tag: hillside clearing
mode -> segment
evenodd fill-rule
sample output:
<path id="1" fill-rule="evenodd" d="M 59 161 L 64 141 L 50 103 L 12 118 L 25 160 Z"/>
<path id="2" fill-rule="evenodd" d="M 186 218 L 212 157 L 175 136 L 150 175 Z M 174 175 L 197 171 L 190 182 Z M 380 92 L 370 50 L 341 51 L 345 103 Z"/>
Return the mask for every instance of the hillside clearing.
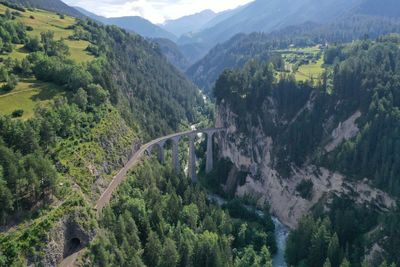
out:
<path id="1" fill-rule="evenodd" d="M 19 83 L 15 89 L 10 92 L 6 93 L 0 93 L 0 115 L 10 115 L 13 111 L 21 109 L 25 111 L 24 112 L 22 118 L 25 120 L 31 118 L 34 114 L 34 107 L 40 103 L 45 105 L 49 103 L 50 99 L 54 98 L 55 96 L 63 94 L 62 90 L 57 86 L 50 83 L 40 82 L 31 77 L 27 79 L 22 79 Z"/>
<path id="2" fill-rule="evenodd" d="M 323 72 L 325 67 L 323 67 L 324 61 L 322 53 L 323 49 L 319 46 L 311 46 L 313 47 L 296 48 L 292 48 L 284 50 L 276 50 L 277 53 L 281 54 L 283 59 L 285 63 L 285 71 L 293 73 L 297 81 L 318 80 Z"/>
<path id="3" fill-rule="evenodd" d="M 319 60 L 314 63 L 313 62 L 309 64 L 300 66 L 295 75 L 297 81 L 316 80 L 318 80 L 323 72 L 323 66 L 322 68 L 323 62 L 323 58 L 320 58 Z"/>
<path id="4" fill-rule="evenodd" d="M 54 39 L 57 40 L 64 39 L 70 50 L 70 58 L 78 62 L 86 62 L 95 58 L 87 52 L 86 49 L 90 43 L 82 40 L 77 41 L 73 40 L 68 40 L 68 37 L 72 36 L 74 32 L 70 27 L 74 25 L 76 19 L 67 15 L 62 19 L 59 15 L 43 10 L 35 9 L 34 11 L 26 10 L 26 12 L 19 12 L 21 16 L 17 16 L 16 19 L 24 24 L 33 28 L 33 30 L 27 32 L 28 36 L 34 37 L 35 36 L 40 38 L 40 33 L 50 31 L 54 32 Z M 9 57 L 21 60 L 28 54 L 28 51 L 24 50 L 22 45 L 17 45 L 11 54 L 0 56 L 3 58 Z M 13 10 L 1 4 L 0 5 L 0 13 L 4 13 L 8 9 Z"/>

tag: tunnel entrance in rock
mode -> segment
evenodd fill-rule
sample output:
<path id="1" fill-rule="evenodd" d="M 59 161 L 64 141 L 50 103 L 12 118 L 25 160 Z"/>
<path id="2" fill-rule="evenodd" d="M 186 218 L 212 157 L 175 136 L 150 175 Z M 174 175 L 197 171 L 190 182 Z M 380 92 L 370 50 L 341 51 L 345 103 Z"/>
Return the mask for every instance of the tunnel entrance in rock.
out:
<path id="1" fill-rule="evenodd" d="M 79 250 L 81 246 L 81 240 L 79 238 L 75 237 L 71 239 L 70 240 L 68 246 L 68 250 L 70 254 L 71 254 Z"/>

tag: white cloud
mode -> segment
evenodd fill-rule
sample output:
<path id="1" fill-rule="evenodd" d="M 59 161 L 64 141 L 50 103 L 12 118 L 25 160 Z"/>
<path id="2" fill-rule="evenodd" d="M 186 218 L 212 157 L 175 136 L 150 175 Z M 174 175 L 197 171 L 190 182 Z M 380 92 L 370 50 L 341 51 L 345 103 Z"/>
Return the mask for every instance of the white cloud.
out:
<path id="1" fill-rule="evenodd" d="M 252 0 L 62 0 L 72 6 L 78 6 L 86 9 L 91 12 L 108 17 L 133 16 L 141 16 L 155 23 L 161 23 L 168 19 L 175 19 L 183 16 L 193 14 L 208 9 L 218 12 L 236 7 L 254 1 Z"/>

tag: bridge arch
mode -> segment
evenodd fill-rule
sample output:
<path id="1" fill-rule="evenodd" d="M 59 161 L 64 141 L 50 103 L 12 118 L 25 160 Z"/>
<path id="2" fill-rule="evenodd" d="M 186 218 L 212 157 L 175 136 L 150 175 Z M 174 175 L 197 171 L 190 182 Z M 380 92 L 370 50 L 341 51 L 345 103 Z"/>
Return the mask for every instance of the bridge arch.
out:
<path id="1" fill-rule="evenodd" d="M 158 159 L 161 163 L 165 163 L 165 144 L 168 142 L 172 142 L 172 161 L 173 167 L 176 172 L 179 172 L 180 167 L 179 158 L 179 142 L 184 138 L 189 140 L 189 168 L 188 172 L 189 176 L 193 182 L 197 182 L 196 167 L 195 142 L 198 134 L 205 134 L 207 140 L 206 163 L 206 173 L 209 173 L 213 168 L 213 138 L 215 134 L 221 132 L 225 132 L 225 129 L 221 128 L 210 128 L 212 129 L 197 130 L 180 133 L 175 134 L 157 139 L 152 142 L 148 144 L 144 152 L 149 157 L 156 148 L 158 151 Z"/>
<path id="2" fill-rule="evenodd" d="M 111 199 L 112 193 L 121 183 L 124 179 L 129 170 L 137 163 L 140 158 L 144 155 L 150 156 L 152 151 L 155 146 L 162 141 L 166 141 L 172 142 L 172 162 L 175 169 L 178 173 L 180 169 L 179 158 L 179 148 L 178 144 L 180 139 L 187 136 L 190 134 L 195 134 L 202 133 L 209 134 L 211 138 L 207 137 L 207 161 L 208 171 L 213 166 L 212 161 L 212 145 L 208 144 L 213 140 L 212 136 L 217 132 L 221 133 L 226 132 L 226 128 L 209 128 L 211 129 L 195 130 L 178 133 L 173 134 L 156 139 L 149 142 L 143 145 L 137 150 L 133 144 L 133 151 L 137 151 L 132 154 L 129 160 L 121 170 L 115 175 L 113 179 L 109 184 L 106 190 L 102 194 L 96 203 L 95 208 L 99 211 L 101 211 L 105 205 Z M 196 177 L 192 176 L 193 172 L 189 174 L 191 179 L 196 182 Z M 196 164 L 194 156 L 194 160 L 190 163 L 193 166 Z M 193 155 L 194 153 L 194 144 L 192 147 Z M 195 171 L 195 168 L 191 169 Z"/>

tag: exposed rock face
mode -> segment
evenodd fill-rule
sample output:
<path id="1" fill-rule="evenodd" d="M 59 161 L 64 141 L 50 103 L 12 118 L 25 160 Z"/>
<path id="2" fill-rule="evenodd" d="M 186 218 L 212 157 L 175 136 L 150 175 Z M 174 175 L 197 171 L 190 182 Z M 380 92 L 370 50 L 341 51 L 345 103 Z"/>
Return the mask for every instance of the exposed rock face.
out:
<path id="1" fill-rule="evenodd" d="M 32 262 L 36 263 L 40 262 L 44 266 L 56 266 L 64 258 L 72 254 L 88 244 L 94 237 L 96 233 L 95 228 L 87 225 L 82 225 L 75 220 L 81 215 L 74 213 L 76 214 L 63 217 L 52 229 L 48 234 L 45 242 L 45 246 L 43 256 L 39 259 L 32 259 Z"/>
<path id="2" fill-rule="evenodd" d="M 242 197 L 251 197 L 257 200 L 260 205 L 268 202 L 271 206 L 271 210 L 280 220 L 291 228 L 295 228 L 300 218 L 309 211 L 317 203 L 322 200 L 327 204 L 333 196 L 347 196 L 356 203 L 368 205 L 377 209 L 384 210 L 396 204 L 387 194 L 380 190 L 373 188 L 366 181 L 351 181 L 341 174 L 315 165 L 309 164 L 299 167 L 292 164 L 290 177 L 283 177 L 274 166 L 274 142 L 273 138 L 264 134 L 262 126 L 252 127 L 251 132 L 245 135 L 238 131 L 236 123 L 237 116 L 223 102 L 218 108 L 216 127 L 227 127 L 227 135 L 219 141 L 221 157 L 230 159 L 237 169 L 249 173 L 243 186 L 237 186 L 236 195 Z M 359 131 L 355 121 L 361 116 L 361 112 L 357 112 L 348 119 L 340 124 L 330 132 L 328 140 L 324 140 L 326 151 L 331 151 L 345 140 L 348 140 L 356 136 Z M 304 180 L 309 180 L 313 182 L 312 198 L 304 199 L 296 189 L 297 185 Z M 272 118 L 277 116 L 271 108 L 268 112 Z M 312 104 L 308 103 L 303 110 L 312 108 Z"/>
<path id="3" fill-rule="evenodd" d="M 338 127 L 334 129 L 334 130 L 331 135 L 332 140 L 329 144 L 325 146 L 325 150 L 328 152 L 332 151 L 337 147 L 345 140 L 349 140 L 355 137 L 359 132 L 359 130 L 356 124 L 356 120 L 362 115 L 360 111 L 358 111 L 355 113 L 348 119 L 342 123 L 340 123 Z"/>

